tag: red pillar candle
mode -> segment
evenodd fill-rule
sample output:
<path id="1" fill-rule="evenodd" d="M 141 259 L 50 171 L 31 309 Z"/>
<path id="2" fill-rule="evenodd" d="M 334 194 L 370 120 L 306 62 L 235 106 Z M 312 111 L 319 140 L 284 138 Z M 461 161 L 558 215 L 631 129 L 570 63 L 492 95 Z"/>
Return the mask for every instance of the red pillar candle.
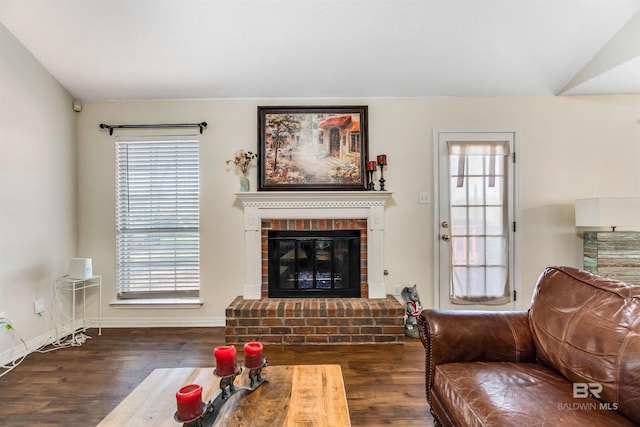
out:
<path id="1" fill-rule="evenodd" d="M 202 414 L 202 387 L 197 384 L 190 384 L 178 389 L 180 390 L 176 393 L 177 407 L 177 418 L 181 421 L 188 421 L 193 420 Z"/>
<path id="2" fill-rule="evenodd" d="M 384 155 L 378 155 L 377 157 L 377 161 L 378 165 L 387 165 L 387 156 L 383 154 Z"/>
<path id="3" fill-rule="evenodd" d="M 366 170 L 369 171 L 375 171 L 377 166 L 375 161 L 367 161 L 366 164 Z"/>
<path id="4" fill-rule="evenodd" d="M 216 375 L 220 377 L 230 376 L 235 373 L 237 365 L 236 354 L 236 350 L 234 346 L 219 346 L 214 349 L 214 354 L 216 361 Z"/>
<path id="5" fill-rule="evenodd" d="M 263 362 L 263 345 L 259 342 L 249 342 L 244 345 L 245 367 L 250 369 L 255 368 L 262 366 Z"/>

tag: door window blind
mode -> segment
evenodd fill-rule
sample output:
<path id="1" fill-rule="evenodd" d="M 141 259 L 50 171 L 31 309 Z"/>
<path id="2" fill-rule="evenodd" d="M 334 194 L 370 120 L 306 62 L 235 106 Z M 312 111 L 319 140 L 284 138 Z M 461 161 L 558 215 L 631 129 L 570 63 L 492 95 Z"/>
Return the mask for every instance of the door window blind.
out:
<path id="1" fill-rule="evenodd" d="M 118 298 L 159 298 L 198 297 L 200 277 L 199 270 L 199 139 L 195 136 L 116 137 L 116 218 L 117 284 Z"/>

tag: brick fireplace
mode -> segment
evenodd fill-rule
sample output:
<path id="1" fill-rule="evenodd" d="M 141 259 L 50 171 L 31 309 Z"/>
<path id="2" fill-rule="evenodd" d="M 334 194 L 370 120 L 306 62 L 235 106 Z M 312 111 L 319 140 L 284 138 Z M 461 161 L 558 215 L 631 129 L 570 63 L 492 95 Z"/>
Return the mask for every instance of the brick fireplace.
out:
<path id="1" fill-rule="evenodd" d="M 243 295 L 235 299 L 226 310 L 226 339 L 228 344 L 238 344 L 253 340 L 259 340 L 267 343 L 296 344 L 391 343 L 404 341 L 404 307 L 393 297 L 387 295 L 383 279 L 384 227 L 384 206 L 392 194 L 388 192 L 349 191 L 345 192 L 249 192 L 236 194 L 244 210 L 245 254 Z M 361 230 L 361 298 L 268 298 L 267 233 L 272 229 L 285 230 Z"/>

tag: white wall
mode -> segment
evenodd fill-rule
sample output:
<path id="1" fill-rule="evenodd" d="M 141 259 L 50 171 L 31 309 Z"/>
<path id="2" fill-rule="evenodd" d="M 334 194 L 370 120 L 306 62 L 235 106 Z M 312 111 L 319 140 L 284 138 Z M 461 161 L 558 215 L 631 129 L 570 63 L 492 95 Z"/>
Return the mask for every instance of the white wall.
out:
<path id="1" fill-rule="evenodd" d="M 2 25 L 0 25 L 0 45 L 2 49 L 0 62 L 0 312 L 5 312 L 19 335 L 31 345 L 37 345 L 47 338 L 53 329 L 52 309 L 53 283 L 56 278 L 66 273 L 69 258 L 75 255 L 77 233 L 76 226 L 76 113 L 71 109 L 72 98 Z M 8 331 L 0 329 L 0 360 L 10 359 L 12 349 L 21 347 L 20 341 L 14 340 Z M 45 300 L 46 310 L 42 316 L 35 315 L 32 304 L 37 297 Z"/>
<path id="2" fill-rule="evenodd" d="M 527 308 L 537 277 L 546 265 L 582 266 L 582 242 L 573 224 L 573 199 L 600 196 L 640 196 L 640 96 L 603 96 L 599 97 L 509 97 L 487 98 L 365 99 L 209 100 L 88 103 L 79 117 L 79 253 L 93 259 L 95 271 L 103 275 L 105 285 L 103 310 L 106 325 L 145 324 L 223 324 L 225 306 L 242 293 L 243 273 L 242 267 L 243 241 L 242 211 L 233 194 L 239 187 L 239 176 L 224 163 L 237 148 L 256 149 L 257 140 L 257 105 L 276 105 L 365 104 L 369 106 L 370 155 L 386 153 L 390 162 L 385 174 L 388 190 L 394 192 L 393 200 L 387 209 L 385 267 L 390 273 L 386 280 L 390 292 L 395 284 L 417 284 L 425 307 L 433 305 L 432 260 L 433 253 L 432 206 L 417 203 L 418 191 L 433 191 L 432 160 L 432 129 L 517 130 L 520 138 L 518 151 L 520 208 L 519 244 L 521 251 L 519 275 L 522 308 Z M 115 300 L 114 173 L 113 138 L 97 127 L 101 124 L 201 122 L 210 124 L 201 139 L 202 181 L 201 235 L 202 297 L 205 303 L 201 309 L 130 310 L 110 308 L 108 302 Z M 252 190 L 256 188 L 256 171 L 252 169 Z"/>

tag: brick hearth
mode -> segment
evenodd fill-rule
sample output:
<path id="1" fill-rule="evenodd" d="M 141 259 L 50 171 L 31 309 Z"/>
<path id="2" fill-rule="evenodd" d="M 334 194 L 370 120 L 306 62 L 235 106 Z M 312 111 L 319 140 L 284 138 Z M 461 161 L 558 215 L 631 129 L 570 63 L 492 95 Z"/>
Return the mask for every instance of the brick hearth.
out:
<path id="1" fill-rule="evenodd" d="M 355 344 L 378 343 L 404 343 L 404 321 L 405 307 L 391 295 L 384 299 L 342 298 L 300 298 L 249 300 L 238 297 L 226 308 L 226 344 L 240 344 L 255 340 L 271 344 Z"/>

